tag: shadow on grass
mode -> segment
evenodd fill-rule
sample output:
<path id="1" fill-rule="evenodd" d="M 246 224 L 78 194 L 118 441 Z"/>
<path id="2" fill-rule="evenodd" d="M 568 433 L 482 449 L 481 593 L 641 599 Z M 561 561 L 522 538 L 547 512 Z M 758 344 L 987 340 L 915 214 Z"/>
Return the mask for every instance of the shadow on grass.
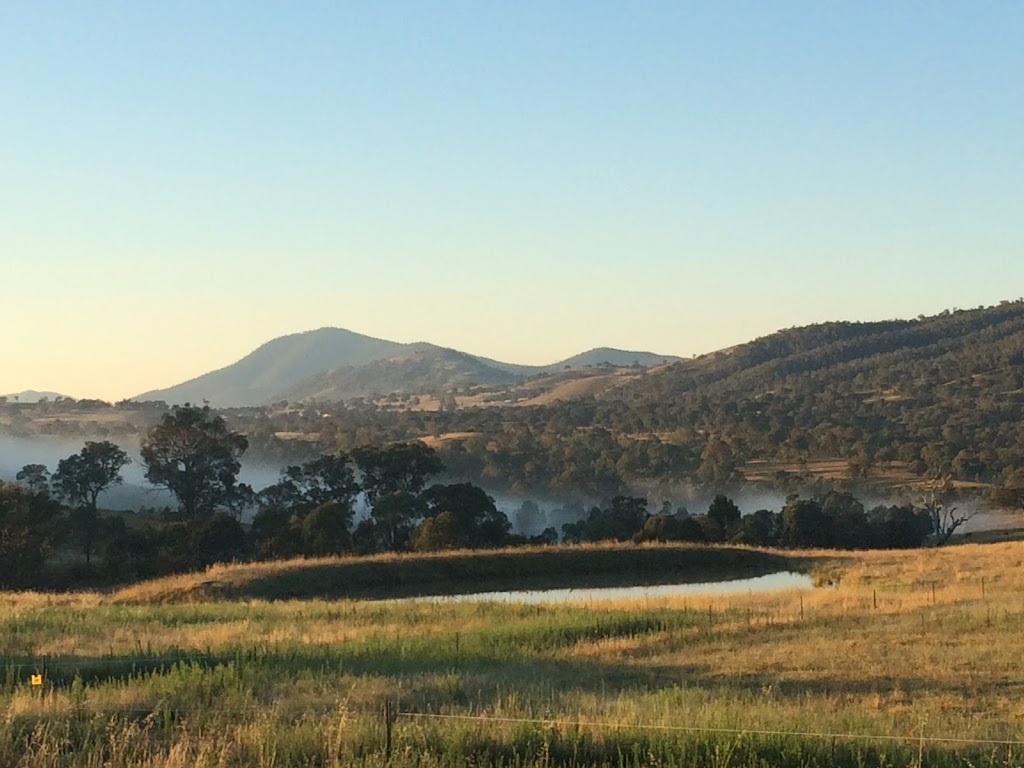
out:
<path id="1" fill-rule="evenodd" d="M 182 585 L 180 577 L 170 580 L 165 591 L 160 588 L 160 579 L 136 593 L 132 588 L 115 595 L 115 602 L 173 602 L 239 600 L 340 599 L 390 599 L 514 590 L 539 590 L 559 588 L 615 587 L 722 581 L 765 575 L 782 571 L 810 572 L 822 558 L 797 556 L 744 548 L 683 545 L 636 546 L 621 545 L 613 547 L 558 547 L 516 550 L 456 552 L 433 555 L 414 555 L 389 558 L 354 558 L 329 561 L 300 561 L 264 568 L 257 563 L 239 567 L 215 578 L 208 574 L 195 574 L 195 580 Z"/>

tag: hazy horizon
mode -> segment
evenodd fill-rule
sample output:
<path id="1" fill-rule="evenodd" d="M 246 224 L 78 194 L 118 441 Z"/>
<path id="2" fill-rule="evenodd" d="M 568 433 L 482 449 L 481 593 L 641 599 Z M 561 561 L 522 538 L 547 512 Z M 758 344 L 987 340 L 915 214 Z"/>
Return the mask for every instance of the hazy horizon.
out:
<path id="1" fill-rule="evenodd" d="M 176 385 L 231 365 L 239 361 L 264 344 L 278 338 L 328 329 L 357 332 L 350 328 L 339 328 L 334 325 L 283 334 L 263 340 L 236 357 L 203 370 L 169 381 L 165 381 L 145 391 L 154 391 Z M 109 402 L 115 402 L 143 394 L 141 390 L 115 397 L 105 397 L 101 395 L 78 395 L 66 389 L 38 387 L 28 387 L 18 390 L 13 389 L 5 390 L 0 386 L 0 396 L 7 396 L 30 392 L 46 396 L 58 395 L 75 399 L 97 399 Z M 582 353 L 610 345 L 600 344 L 595 346 L 570 352 L 557 359 L 539 359 L 532 361 L 501 359 L 485 351 L 469 350 L 457 350 L 475 356 L 513 365 L 535 365 L 540 366 L 553 364 Z M 908 320 L 912 317 L 877 317 L 873 318 L 828 318 L 824 322 L 833 321 L 867 322 L 885 320 Z M 684 358 L 692 356 L 663 350 L 638 347 L 627 349 L 621 351 L 646 352 Z M 431 342 L 425 339 L 411 339 L 407 340 L 387 339 L 372 333 L 364 333 L 367 337 L 403 343 Z M 784 329 L 775 328 L 735 342 L 742 343 Z M 724 346 L 705 350 L 693 355 L 703 354 L 728 348 Z M 5 379 L 0 370 L 0 383 Z M 956 309 L 971 309 L 974 307 L 959 307 Z"/>
<path id="2" fill-rule="evenodd" d="M 330 326 L 400 342 L 424 341 L 512 363 L 545 364 L 600 346 L 690 357 L 786 328 L 831 320 L 878 320 L 988 305 L 1015 298 L 1024 282 L 1024 226 L 1017 211 L 1024 175 L 1021 143 L 1024 7 L 1016 3 L 836 5 L 790 2 L 761 6 L 584 3 L 492 5 L 468 3 L 291 7 L 230 1 L 219 4 L 0 6 L 0 186 L 4 348 L 0 393 L 33 389 L 114 400 L 174 384 L 231 364 L 273 337 Z"/>

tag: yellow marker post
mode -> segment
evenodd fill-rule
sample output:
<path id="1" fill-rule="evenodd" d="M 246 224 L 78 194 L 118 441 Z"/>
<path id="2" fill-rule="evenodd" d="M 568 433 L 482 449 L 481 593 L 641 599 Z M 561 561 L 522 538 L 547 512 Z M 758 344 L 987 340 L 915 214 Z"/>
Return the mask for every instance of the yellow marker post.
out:
<path id="1" fill-rule="evenodd" d="M 30 677 L 30 683 L 32 687 L 42 687 L 44 682 L 43 674 L 32 674 Z"/>

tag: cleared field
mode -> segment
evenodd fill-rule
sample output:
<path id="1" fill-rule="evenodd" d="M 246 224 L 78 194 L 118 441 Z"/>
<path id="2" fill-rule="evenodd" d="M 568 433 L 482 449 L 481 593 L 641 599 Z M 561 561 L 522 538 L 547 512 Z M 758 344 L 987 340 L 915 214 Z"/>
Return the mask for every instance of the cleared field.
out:
<path id="1" fill-rule="evenodd" d="M 447 443 L 463 441 L 477 436 L 480 433 L 474 432 L 452 432 L 431 436 L 427 436 L 419 438 L 420 442 L 432 448 L 438 449 Z"/>
<path id="2" fill-rule="evenodd" d="M 474 765 L 885 766 L 1020 766 L 1024 724 L 1024 682 L 1020 669 L 1020 639 L 1024 630 L 1024 542 L 905 552 L 815 553 L 820 577 L 836 585 L 807 591 L 560 606 L 305 600 L 155 605 L 124 604 L 98 595 L 7 595 L 0 599 L 0 645 L 5 651 L 0 764 L 32 766 L 252 765 L 275 766 L 381 765 L 388 761 L 382 702 L 394 702 L 390 765 Z M 42 693 L 27 683 L 37 668 L 47 676 Z M 768 553 L 786 559 L 799 553 Z"/>
<path id="3" fill-rule="evenodd" d="M 842 484 L 851 482 L 850 463 L 844 457 L 803 461 L 779 461 L 751 460 L 741 467 L 744 480 L 753 483 L 772 483 L 779 472 Z M 867 476 L 857 479 L 856 484 L 858 488 L 885 495 L 903 492 L 925 492 L 933 481 L 912 472 L 904 462 L 891 462 L 883 467 L 871 467 Z M 955 488 L 968 492 L 982 492 L 992 487 L 989 483 L 955 480 L 950 483 Z"/>

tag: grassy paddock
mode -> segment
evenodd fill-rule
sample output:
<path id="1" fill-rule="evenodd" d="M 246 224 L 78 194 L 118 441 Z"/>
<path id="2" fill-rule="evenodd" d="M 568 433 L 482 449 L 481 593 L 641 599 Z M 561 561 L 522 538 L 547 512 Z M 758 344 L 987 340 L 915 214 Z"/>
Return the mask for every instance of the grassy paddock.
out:
<path id="1" fill-rule="evenodd" d="M 400 711 L 392 735 L 393 766 L 516 765 L 714 766 L 718 768 L 833 766 L 1020 766 L 1024 747 L 996 742 L 1024 740 L 1024 682 L 1020 669 L 1020 639 L 1024 630 L 1024 542 L 921 551 L 846 553 L 834 574 L 838 586 L 806 591 L 550 606 L 473 603 L 430 603 L 329 600 L 130 604 L 90 595 L 8 595 L 0 597 L 0 766 L 320 766 L 385 764 L 382 703 L 390 699 Z M 29 686 L 29 674 L 43 669 L 47 682 L 41 692 Z"/>

